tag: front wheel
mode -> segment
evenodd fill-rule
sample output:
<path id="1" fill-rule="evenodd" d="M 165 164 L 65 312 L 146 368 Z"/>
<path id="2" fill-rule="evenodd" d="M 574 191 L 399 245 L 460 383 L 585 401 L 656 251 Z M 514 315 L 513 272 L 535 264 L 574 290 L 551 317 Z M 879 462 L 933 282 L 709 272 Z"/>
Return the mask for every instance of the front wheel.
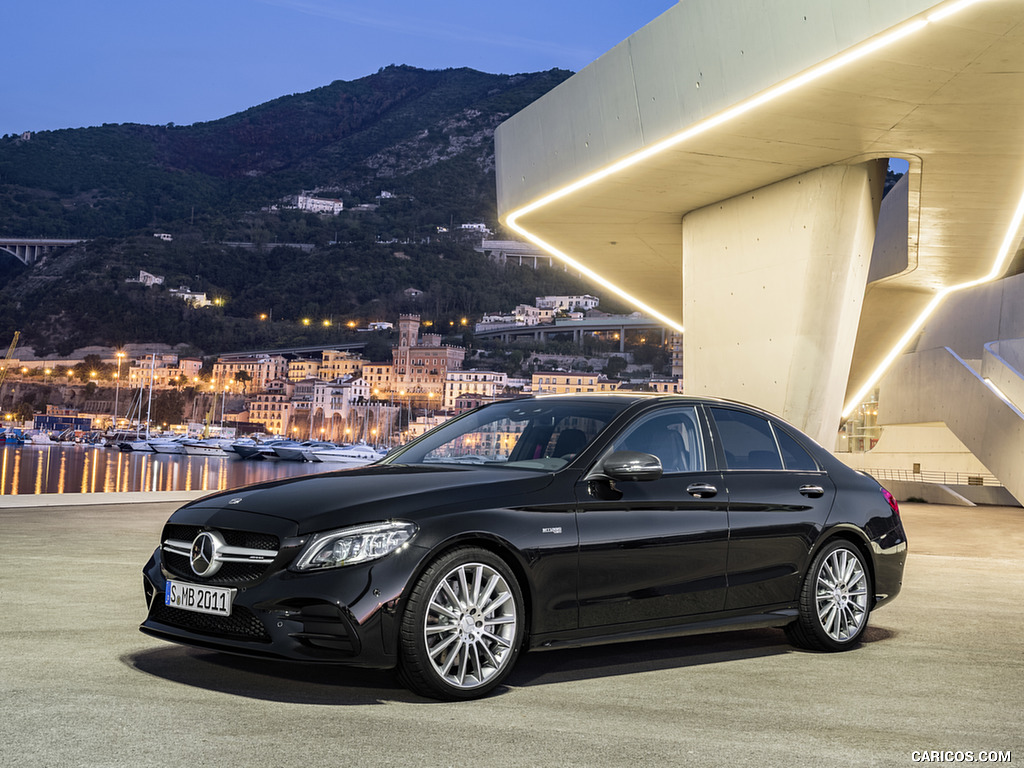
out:
<path id="1" fill-rule="evenodd" d="M 811 650 L 840 651 L 856 646 L 866 628 L 872 603 L 871 577 L 860 549 L 847 541 L 837 540 L 825 546 L 815 558 L 808 572 L 800 595 L 798 619 L 786 627 L 787 636 L 794 645 Z"/>
<path id="2" fill-rule="evenodd" d="M 429 697 L 450 700 L 463 700 L 481 697 L 499 685 L 511 671 L 522 644 L 525 617 L 521 590 L 512 571 L 502 559 L 487 550 L 465 547 L 448 552 L 430 565 L 412 589 L 401 627 L 399 673 L 403 682 L 414 691 Z"/>

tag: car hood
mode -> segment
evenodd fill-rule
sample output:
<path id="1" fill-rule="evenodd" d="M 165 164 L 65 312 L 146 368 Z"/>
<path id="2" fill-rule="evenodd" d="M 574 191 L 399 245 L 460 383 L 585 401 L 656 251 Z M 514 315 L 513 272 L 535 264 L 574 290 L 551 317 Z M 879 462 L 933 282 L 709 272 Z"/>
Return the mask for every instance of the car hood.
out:
<path id="1" fill-rule="evenodd" d="M 540 490 L 552 482 L 552 474 L 519 470 L 458 465 L 439 466 L 379 465 L 294 478 L 235 489 L 202 498 L 182 508 L 191 516 L 202 510 L 229 510 L 233 513 L 250 513 L 281 518 L 296 523 L 298 535 L 339 526 L 396 518 L 416 520 L 429 515 L 432 511 L 477 504 L 483 499 L 495 499 L 499 506 L 515 496 Z"/>

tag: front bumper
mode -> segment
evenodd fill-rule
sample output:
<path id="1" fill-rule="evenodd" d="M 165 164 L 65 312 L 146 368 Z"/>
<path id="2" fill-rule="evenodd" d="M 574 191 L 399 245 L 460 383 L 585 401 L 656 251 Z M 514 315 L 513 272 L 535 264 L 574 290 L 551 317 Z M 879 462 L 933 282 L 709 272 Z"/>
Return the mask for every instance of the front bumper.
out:
<path id="1" fill-rule="evenodd" d="M 298 661 L 336 663 L 373 668 L 388 668 L 396 666 L 399 603 L 406 580 L 400 576 L 404 571 L 401 556 L 392 556 L 372 563 L 309 573 L 297 573 L 286 570 L 273 570 L 257 583 L 237 587 L 230 616 L 223 617 L 179 609 L 165 604 L 164 593 L 167 580 L 190 581 L 168 571 L 162 560 L 162 552 L 158 549 L 143 570 L 143 584 L 148 613 L 139 630 L 148 635 L 192 646 L 248 656 Z"/>

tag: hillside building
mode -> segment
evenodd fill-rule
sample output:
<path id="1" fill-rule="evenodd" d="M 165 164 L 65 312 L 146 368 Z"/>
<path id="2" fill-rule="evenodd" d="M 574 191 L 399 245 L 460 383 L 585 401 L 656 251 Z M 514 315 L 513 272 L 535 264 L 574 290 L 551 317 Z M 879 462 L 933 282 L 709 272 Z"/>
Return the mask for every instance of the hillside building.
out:
<path id="1" fill-rule="evenodd" d="M 426 407 L 443 401 L 447 372 L 461 369 L 466 350 L 462 347 L 442 344 L 440 334 L 419 334 L 420 320 L 419 315 L 401 315 L 399 319 L 399 345 L 392 350 L 393 361 L 392 378 L 390 385 L 390 394 L 415 405 Z"/>
<path id="2" fill-rule="evenodd" d="M 343 201 L 339 199 L 321 198 L 311 196 L 304 194 L 299 194 L 296 199 L 296 206 L 301 210 L 318 213 L 337 215 L 344 210 L 344 206 Z"/>
<path id="3" fill-rule="evenodd" d="M 319 378 L 325 381 L 333 381 L 347 377 L 359 375 L 366 361 L 359 356 L 347 351 L 331 350 L 324 350 L 318 373 Z"/>
<path id="4" fill-rule="evenodd" d="M 555 296 L 535 297 L 535 306 L 540 309 L 549 309 L 555 311 L 580 311 L 584 312 L 596 308 L 599 304 L 599 299 L 591 295 L 557 295 Z"/>
<path id="5" fill-rule="evenodd" d="M 197 376 L 202 366 L 202 361 L 197 358 L 181 358 L 173 354 L 156 354 L 154 360 L 152 354 L 133 360 L 127 371 L 127 388 L 149 387 L 152 381 L 153 389 L 164 389 L 187 385 Z"/>
<path id="6" fill-rule="evenodd" d="M 301 382 L 309 378 L 319 378 L 319 374 L 321 363 L 321 359 L 310 357 L 289 360 L 287 364 L 287 376 L 288 380 L 294 383 Z"/>
<path id="7" fill-rule="evenodd" d="M 266 391 L 257 393 L 249 402 L 249 422 L 253 424 L 259 424 L 267 434 L 286 435 L 291 427 L 293 408 L 291 397 L 294 385 L 285 379 L 279 378 L 266 383 Z"/>
<path id="8" fill-rule="evenodd" d="M 532 375 L 531 386 L 533 394 L 555 394 L 578 393 L 610 392 L 618 389 L 618 382 L 609 380 L 602 374 L 591 372 L 539 372 Z"/>
<path id="9" fill-rule="evenodd" d="M 502 397 L 507 387 L 508 377 L 504 372 L 473 370 L 448 371 L 444 385 L 443 406 L 447 411 L 457 408 L 457 400 L 464 395 L 470 395 L 481 402 L 488 402 Z"/>
<path id="10" fill-rule="evenodd" d="M 237 381 L 239 373 L 243 372 L 247 374 L 249 380 L 241 385 L 244 390 L 254 392 L 266 389 L 271 381 L 286 378 L 288 374 L 288 361 L 281 355 L 264 355 L 235 357 L 229 356 L 223 356 L 213 365 L 213 383 L 218 386 L 230 382 Z"/>

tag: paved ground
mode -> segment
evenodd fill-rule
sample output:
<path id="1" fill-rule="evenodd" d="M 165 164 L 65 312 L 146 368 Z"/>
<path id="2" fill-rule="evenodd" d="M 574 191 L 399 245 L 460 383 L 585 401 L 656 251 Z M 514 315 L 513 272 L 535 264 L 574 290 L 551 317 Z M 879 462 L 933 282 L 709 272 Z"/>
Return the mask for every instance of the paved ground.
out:
<path id="1" fill-rule="evenodd" d="M 155 544 L 163 521 L 177 503 L 164 501 L 90 506 L 0 507 L 0 766 L 473 766 L 812 766 L 913 765 L 914 750 L 1011 750 L 1016 763 L 1024 762 L 1024 560 L 1024 510 L 905 504 L 904 514 L 912 549 L 903 596 L 875 614 L 865 645 L 849 654 L 829 655 L 792 651 L 780 631 L 768 630 L 525 656 L 504 691 L 480 702 L 457 704 L 429 702 L 399 688 L 388 673 L 301 667 L 237 659 L 177 647 L 143 636 L 135 629 L 143 614 L 140 569 Z"/>

